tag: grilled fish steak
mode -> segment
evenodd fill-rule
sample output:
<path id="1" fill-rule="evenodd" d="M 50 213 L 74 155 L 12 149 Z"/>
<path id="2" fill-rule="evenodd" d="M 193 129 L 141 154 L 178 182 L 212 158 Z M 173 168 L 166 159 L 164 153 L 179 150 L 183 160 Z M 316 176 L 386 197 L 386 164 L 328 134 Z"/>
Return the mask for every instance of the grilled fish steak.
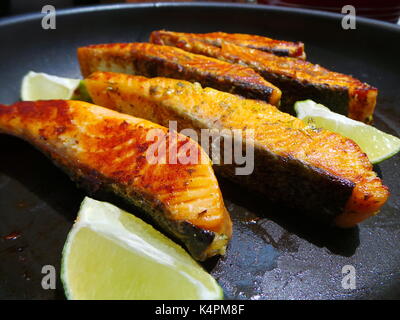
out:
<path id="1" fill-rule="evenodd" d="M 288 57 L 281 57 L 258 50 L 240 46 L 227 42 L 222 42 L 219 46 L 204 42 L 201 37 L 191 36 L 181 33 L 164 33 L 151 37 L 151 41 L 159 44 L 175 46 L 193 53 L 200 54 L 253 68 L 268 81 L 279 87 L 282 91 L 282 96 L 280 109 L 286 112 L 293 113 L 293 106 L 296 101 L 310 99 L 327 106 L 333 111 L 346 115 L 353 119 L 365 122 L 371 121 L 375 107 L 377 96 L 377 89 L 350 76 L 328 70 L 316 64 L 301 60 Z"/>
<path id="2" fill-rule="evenodd" d="M 287 56 L 305 60 L 306 56 L 304 49 L 304 44 L 301 42 L 292 42 L 272 39 L 267 37 L 256 35 L 245 34 L 217 32 L 201 34 L 172 32 L 163 30 L 160 30 L 151 32 L 151 42 L 158 43 L 157 40 L 167 35 L 177 35 L 175 36 L 185 35 L 190 36 L 212 45 L 221 46 L 222 42 L 228 42 L 240 46 L 252 48 L 272 53 L 278 56 Z"/>
<path id="3" fill-rule="evenodd" d="M 51 100 L 35 102 L 20 102 L 10 106 L 0 105 L 0 132 L 17 136 L 31 143 L 53 160 L 55 164 L 67 172 L 73 180 L 90 191 L 102 189 L 110 190 L 140 208 L 149 215 L 165 230 L 183 242 L 191 254 L 200 261 L 215 255 L 224 253 L 231 234 L 231 220 L 223 202 L 222 196 L 208 157 L 197 143 L 185 136 L 177 135 L 177 147 L 187 143 L 208 160 L 194 164 L 175 164 L 149 163 L 146 158 L 146 152 L 153 142 L 147 141 L 146 136 L 151 129 L 159 130 L 166 137 L 171 134 L 168 129 L 151 122 L 80 101 Z"/>
<path id="4" fill-rule="evenodd" d="M 78 48 L 78 57 L 82 73 L 85 77 L 96 71 L 108 71 L 142 75 L 148 77 L 161 76 L 187 80 L 193 82 L 198 82 L 205 86 L 213 87 L 219 90 L 241 95 L 250 98 L 263 100 L 275 105 L 279 103 L 282 91 L 268 82 L 251 68 L 218 60 L 200 55 L 193 54 L 175 47 L 158 45 L 147 43 L 115 43 L 113 44 L 95 45 Z"/>
<path id="5" fill-rule="evenodd" d="M 226 164 L 215 166 L 217 172 L 251 189 L 262 193 L 271 200 L 287 204 L 319 219 L 343 227 L 350 227 L 378 212 L 380 208 L 386 201 L 389 194 L 388 190 L 373 170 L 368 158 L 353 141 L 338 134 L 326 130 L 309 128 L 303 121 L 279 111 L 276 107 L 262 102 L 244 98 L 210 88 L 203 88 L 198 84 L 166 78 L 148 78 L 123 74 L 96 72 L 85 80 L 87 90 L 95 103 L 121 112 L 148 119 L 166 126 L 169 120 L 175 120 L 180 124 L 180 128 L 209 129 L 254 129 L 255 161 L 254 172 L 249 175 L 234 175 L 233 164 Z"/>

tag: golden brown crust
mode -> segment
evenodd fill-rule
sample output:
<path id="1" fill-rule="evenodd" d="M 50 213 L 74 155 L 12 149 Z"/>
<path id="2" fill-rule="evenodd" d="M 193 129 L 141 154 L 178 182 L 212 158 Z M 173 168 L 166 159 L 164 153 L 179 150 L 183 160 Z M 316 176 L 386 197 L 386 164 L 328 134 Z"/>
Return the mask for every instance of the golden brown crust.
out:
<path id="1" fill-rule="evenodd" d="M 75 181 L 83 180 L 91 189 L 108 188 L 134 203 L 145 208 L 161 226 L 170 228 L 170 232 L 182 240 L 187 246 L 200 247 L 194 238 L 194 234 L 184 234 L 187 230 L 196 228 L 200 235 L 202 230 L 225 236 L 225 246 L 231 235 L 231 220 L 225 208 L 220 190 L 207 156 L 197 143 L 182 134 L 177 136 L 177 151 L 181 150 L 181 146 L 185 145 L 198 152 L 193 155 L 198 157 L 198 164 L 183 164 L 178 161 L 174 164 L 149 163 L 146 152 L 155 141 L 148 141 L 147 136 L 150 130 L 157 129 L 167 138 L 172 134 L 165 128 L 145 120 L 125 115 L 94 105 L 77 101 L 59 101 L 22 102 L 9 106 L 0 106 L 0 131 L 18 136 L 32 143 L 52 158 L 60 166 L 67 170 Z M 197 254 L 197 258 L 201 258 L 210 243 L 206 243 Z M 206 254 L 214 255 L 225 248 L 219 247 Z M 186 227 L 181 227 L 184 221 Z M 211 243 L 215 236 L 210 239 Z"/>
<path id="2" fill-rule="evenodd" d="M 377 89 L 350 76 L 328 70 L 316 64 L 288 57 L 279 57 L 269 53 L 254 49 L 238 46 L 229 42 L 223 42 L 218 46 L 203 42 L 196 34 L 170 33 L 159 33 L 150 39 L 155 42 L 178 47 L 187 51 L 205 55 L 233 63 L 236 63 L 251 67 L 269 81 L 273 83 L 282 90 L 282 106 L 285 111 L 291 111 L 294 103 L 299 100 L 312 99 L 327 106 L 336 112 L 344 114 L 353 119 L 366 122 L 372 117 L 375 107 L 377 95 Z"/>
<path id="3" fill-rule="evenodd" d="M 111 73 L 95 73 L 85 80 L 88 90 L 96 103 L 124 112 L 147 118 L 162 124 L 171 119 L 177 119 L 184 122 L 184 126 L 212 128 L 224 128 L 255 129 L 256 149 L 263 153 L 272 153 L 284 160 L 268 160 L 270 165 L 274 165 L 277 171 L 295 161 L 297 164 L 302 163 L 309 168 L 309 173 L 305 173 L 304 177 L 313 172 L 319 177 L 321 172 L 327 176 L 325 184 L 331 184 L 336 189 L 325 189 L 337 193 L 339 198 L 345 196 L 342 209 L 343 216 L 338 217 L 338 224 L 342 226 L 351 226 L 376 213 L 386 201 L 389 194 L 388 190 L 372 170 L 372 166 L 367 157 L 352 140 L 326 130 L 315 130 L 308 128 L 304 122 L 278 110 L 273 106 L 257 101 L 244 99 L 209 88 L 203 88 L 184 81 L 162 78 L 149 79 L 142 77 Z M 290 193 L 296 186 L 283 184 L 280 197 L 288 196 L 287 201 L 317 207 L 319 198 L 329 197 L 320 185 L 308 185 L 313 191 L 309 194 L 316 197 L 315 203 L 309 203 L 310 199 L 291 198 Z M 253 175 L 252 180 L 258 182 L 258 188 L 273 176 L 258 179 Z M 271 169 L 271 176 L 275 172 L 263 162 L 255 165 L 260 167 L 260 172 Z M 296 171 L 286 177 L 275 177 L 278 182 L 300 173 Z M 107 84 L 111 84 L 114 90 L 106 92 Z M 332 206 L 336 208 L 336 203 L 324 203 L 325 207 Z M 298 186 L 303 183 L 300 178 L 293 182 Z M 349 194 L 340 190 L 347 190 L 351 187 Z M 333 177 L 340 180 L 334 182 Z M 299 192 L 303 192 L 300 187 Z"/>
<path id="4" fill-rule="evenodd" d="M 282 91 L 265 80 L 250 68 L 187 52 L 178 48 L 147 43 L 137 43 L 119 44 L 115 43 L 83 47 L 78 49 L 78 58 L 81 66 L 81 70 L 84 77 L 95 71 L 112 71 L 143 75 L 148 77 L 161 76 L 187 80 L 193 82 L 198 82 L 205 86 L 213 87 L 225 91 L 256 99 L 265 100 L 272 104 L 278 104 Z"/>
<path id="5" fill-rule="evenodd" d="M 252 48 L 272 53 L 279 56 L 287 56 L 305 60 L 306 56 L 304 50 L 304 44 L 301 42 L 292 42 L 272 39 L 267 37 L 255 35 L 245 34 L 217 32 L 201 34 L 172 32 L 163 30 L 153 31 L 150 36 L 150 42 L 162 44 L 162 37 L 170 35 L 174 35 L 178 36 L 183 35 L 193 37 L 200 39 L 204 42 L 212 45 L 221 46 L 222 42 L 228 42 L 240 46 Z"/>

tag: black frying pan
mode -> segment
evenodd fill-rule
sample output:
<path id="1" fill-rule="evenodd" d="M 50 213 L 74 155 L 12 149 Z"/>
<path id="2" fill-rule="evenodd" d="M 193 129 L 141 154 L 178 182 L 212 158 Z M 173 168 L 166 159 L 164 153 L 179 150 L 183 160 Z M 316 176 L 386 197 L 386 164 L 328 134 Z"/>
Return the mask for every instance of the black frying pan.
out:
<path id="1" fill-rule="evenodd" d="M 225 31 L 268 35 L 277 39 L 305 41 L 308 60 L 339 72 L 351 74 L 379 88 L 379 97 L 375 121 L 376 127 L 395 135 L 400 136 L 400 76 L 398 52 L 395 48 L 400 39 L 400 27 L 358 17 L 356 30 L 342 30 L 340 16 L 327 13 L 260 6 L 192 3 L 184 4 L 168 4 L 115 5 L 58 11 L 56 30 L 42 30 L 41 25 L 42 13 L 0 20 L 0 103 L 12 103 L 18 99 L 21 77 L 29 70 L 71 77 L 80 77 L 75 53 L 77 46 L 109 42 L 146 41 L 150 32 L 156 28 L 187 32 Z M 391 191 L 391 197 L 379 215 L 352 229 L 325 228 L 303 219 L 294 211 L 268 204 L 264 199 L 225 181 L 220 181 L 225 200 L 234 222 L 234 236 L 225 257 L 209 261 L 204 265 L 216 278 L 224 289 L 227 298 L 242 299 L 351 299 L 400 298 L 400 181 L 400 158 L 398 154 L 375 168 Z M 62 286 L 58 281 L 56 290 L 43 290 L 40 284 L 42 277 L 41 270 L 43 265 L 54 265 L 59 273 L 62 247 L 84 195 L 71 181 L 48 160 L 31 146 L 15 138 L 1 135 L 0 143 L 0 298 L 52 299 L 64 298 Z M 352 290 L 342 288 L 342 268 L 346 265 L 353 265 L 356 271 L 356 289 Z"/>

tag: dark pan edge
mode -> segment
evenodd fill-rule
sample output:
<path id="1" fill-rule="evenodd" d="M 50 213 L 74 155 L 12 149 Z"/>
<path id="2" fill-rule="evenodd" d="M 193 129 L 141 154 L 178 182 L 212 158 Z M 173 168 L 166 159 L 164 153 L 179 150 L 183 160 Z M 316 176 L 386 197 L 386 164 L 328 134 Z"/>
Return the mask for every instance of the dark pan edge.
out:
<path id="1" fill-rule="evenodd" d="M 343 15 L 335 13 L 316 10 L 297 8 L 293 8 L 253 4 L 231 3 L 228 4 L 217 2 L 154 2 L 152 3 L 134 3 L 88 6 L 84 6 L 76 8 L 62 9 L 57 9 L 57 15 L 74 15 L 82 13 L 101 11 L 112 11 L 128 9 L 146 8 L 150 8 L 154 7 L 159 8 L 191 8 L 195 7 L 202 8 L 214 8 L 219 9 L 223 8 L 236 9 L 243 9 L 257 11 L 264 11 L 281 12 L 307 16 L 317 16 L 337 20 L 341 19 Z M 43 13 L 28 13 L 0 19 L 0 27 L 7 26 L 16 23 L 21 23 L 32 20 L 35 20 L 43 17 Z M 392 23 L 357 16 L 357 23 L 385 29 L 388 31 L 399 32 L 400 34 L 400 26 Z"/>

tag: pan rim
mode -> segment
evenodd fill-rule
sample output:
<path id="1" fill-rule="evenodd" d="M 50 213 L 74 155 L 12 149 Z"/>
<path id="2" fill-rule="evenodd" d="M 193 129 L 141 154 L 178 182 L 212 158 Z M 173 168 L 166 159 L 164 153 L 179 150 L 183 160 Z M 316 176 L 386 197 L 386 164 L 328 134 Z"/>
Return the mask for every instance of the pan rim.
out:
<path id="1" fill-rule="evenodd" d="M 113 4 L 94 5 L 71 8 L 67 8 L 57 9 L 57 16 L 66 16 L 78 14 L 85 14 L 93 12 L 110 12 L 122 10 L 148 9 L 151 8 L 204 8 L 227 9 L 246 9 L 250 11 L 279 12 L 308 16 L 321 17 L 333 20 L 338 20 L 342 19 L 343 15 L 336 13 L 308 9 L 283 7 L 257 4 L 230 3 L 212 2 L 154 2 L 152 3 L 135 3 Z M 14 24 L 23 23 L 40 19 L 44 16 L 40 11 L 35 13 L 28 13 L 16 15 L 10 17 L 0 18 L 0 28 L 10 26 Z M 364 17 L 357 17 L 357 23 L 369 26 L 380 28 L 399 33 L 400 35 L 400 25 L 395 24 L 388 22 L 376 20 Z"/>

